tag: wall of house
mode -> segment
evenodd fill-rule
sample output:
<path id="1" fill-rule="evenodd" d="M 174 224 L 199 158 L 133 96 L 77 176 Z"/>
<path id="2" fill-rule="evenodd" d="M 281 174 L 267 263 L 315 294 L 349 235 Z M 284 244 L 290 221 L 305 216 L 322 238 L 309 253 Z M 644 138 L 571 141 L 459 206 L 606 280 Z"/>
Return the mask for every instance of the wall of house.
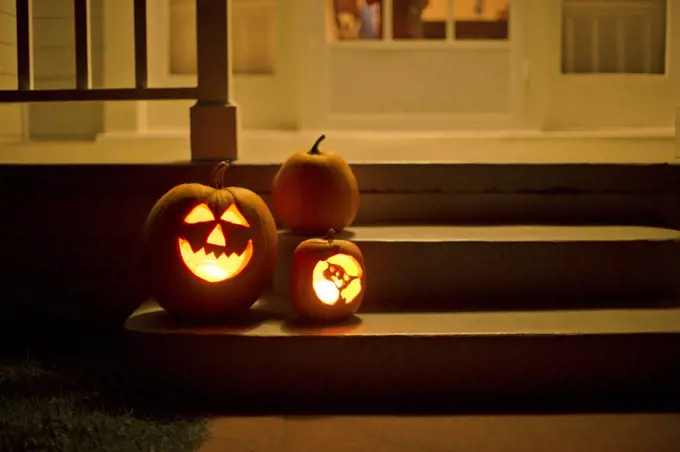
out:
<path id="1" fill-rule="evenodd" d="M 75 89 L 75 52 L 74 5 L 71 0 L 33 0 L 34 74 L 34 85 L 36 89 Z M 103 108 L 100 102 L 61 102 L 59 103 L 36 103 L 28 106 L 30 137 L 40 139 L 87 139 L 92 138 L 103 129 Z M 102 70 L 103 44 L 102 13 L 104 0 L 91 0 L 91 61 L 92 81 L 93 87 L 102 87 Z"/>
<path id="2" fill-rule="evenodd" d="M 315 0 L 291 0 L 284 9 L 280 0 L 232 0 L 234 59 L 253 62 L 254 49 L 273 44 L 254 73 L 239 73 L 232 77 L 233 100 L 238 104 L 243 129 L 318 128 L 398 128 L 411 127 L 437 129 L 507 128 L 517 126 L 530 129 L 587 129 L 607 127 L 671 127 L 674 120 L 674 106 L 680 104 L 680 78 L 673 76 L 678 72 L 680 32 L 680 16 L 670 3 L 669 76 L 627 75 L 563 75 L 559 72 L 561 49 L 560 2 L 514 1 L 513 43 L 470 43 L 460 46 L 433 48 L 380 47 L 382 43 L 373 43 L 365 48 L 326 42 L 326 28 L 320 19 L 325 3 Z M 93 104 L 31 105 L 31 132 L 34 137 L 90 137 L 101 131 L 159 131 L 188 132 L 190 100 Z M 133 78 L 132 31 L 132 17 L 130 2 L 111 0 L 93 0 L 93 54 L 95 85 L 106 76 L 106 86 L 130 86 Z M 191 61 L 178 61 L 170 47 L 169 25 L 173 18 L 181 25 L 183 50 L 194 49 L 190 42 L 192 15 L 184 13 L 172 16 L 171 5 L 186 7 L 194 0 L 149 0 L 150 84 L 157 86 L 190 86 L 196 83 Z M 51 58 L 49 75 L 36 70 L 36 85 L 73 85 L 73 60 L 72 33 L 62 32 L 62 40 L 36 51 L 36 57 L 46 62 Z M 64 24 L 72 23 L 71 0 L 36 0 L 36 23 L 57 19 Z M 273 33 L 252 34 L 263 27 L 274 27 Z M 386 112 L 393 118 L 382 122 L 375 117 Z M 102 24 L 101 8 L 106 8 L 106 24 Z M 518 80 L 527 72 L 526 84 Z M 526 109 L 524 117 L 516 110 Z M 519 45 L 514 45 L 519 30 Z M 458 120 L 468 115 L 470 121 Z"/>
<path id="3" fill-rule="evenodd" d="M 16 89 L 17 85 L 16 78 L 16 25 L 14 0 L 0 0 L 0 89 Z M 21 134 L 21 106 L 14 104 L 5 104 L 0 106 L 0 140 L 18 138 Z"/>

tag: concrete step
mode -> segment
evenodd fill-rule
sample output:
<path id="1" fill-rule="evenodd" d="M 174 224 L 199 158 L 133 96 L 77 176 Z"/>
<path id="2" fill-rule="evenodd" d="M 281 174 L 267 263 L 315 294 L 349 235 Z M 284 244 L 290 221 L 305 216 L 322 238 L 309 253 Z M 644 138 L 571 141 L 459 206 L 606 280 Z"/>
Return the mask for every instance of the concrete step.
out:
<path id="1" fill-rule="evenodd" d="M 196 396 L 224 397 L 253 403 L 291 399 L 297 404 L 313 401 L 335 401 L 390 400 L 402 403 L 431 400 L 480 403 L 490 401 L 498 406 L 502 400 L 548 400 L 552 397 L 570 399 L 652 397 L 668 398 L 680 394 L 680 368 L 677 359 L 680 349 L 680 308 L 613 309 L 444 313 L 364 313 L 342 325 L 315 327 L 302 325 L 267 302 L 259 302 L 246 316 L 226 324 L 207 326 L 184 326 L 176 324 L 152 300 L 135 312 L 126 322 L 124 330 L 132 362 L 137 370 L 154 385 L 169 385 L 178 390 L 189 390 Z"/>
<path id="2" fill-rule="evenodd" d="M 56 319 L 71 318 L 91 323 L 110 322 L 112 318 L 125 318 L 145 297 L 145 282 L 139 269 L 141 229 L 147 215 L 159 197 L 174 185 L 187 182 L 207 182 L 214 163 L 179 163 L 118 164 L 0 164 L 0 188 L 5 216 L 16 220 L 0 225 L 6 245 L 5 254 L 12 256 L 14 265 L 5 267 L 0 282 L 5 289 L 0 310 L 12 313 L 16 305 L 29 312 L 43 312 Z M 647 225 L 680 229 L 680 164 L 500 163 L 386 163 L 352 162 L 361 190 L 360 210 L 355 225 L 432 223 L 447 224 L 614 224 Z M 517 262 L 527 261 L 543 253 L 559 254 L 553 250 L 572 249 L 570 244 L 559 243 L 532 246 L 526 243 L 489 244 L 498 254 L 482 253 L 467 259 L 458 252 L 456 274 L 446 279 L 479 282 L 465 293 L 487 292 L 487 297 L 427 299 L 424 294 L 440 294 L 433 270 L 418 288 L 415 283 L 410 290 L 418 298 L 409 298 L 391 288 L 396 296 L 390 301 L 373 294 L 366 299 L 365 311 L 380 311 L 385 304 L 391 310 L 415 308 L 416 302 L 430 309 L 450 309 L 450 305 L 507 309 L 509 299 L 514 308 L 539 309 L 546 298 L 522 299 L 492 287 L 518 287 L 511 277 L 522 270 L 503 265 L 507 255 L 517 245 L 531 252 Z M 269 199 L 272 179 L 281 165 L 237 163 L 229 170 L 228 183 L 249 188 Z M 409 269 L 424 260 L 412 255 L 406 262 L 375 261 L 371 243 L 362 244 L 369 261 L 369 291 L 375 294 L 378 286 L 389 286 L 392 282 L 381 282 L 373 268 Z M 622 299 L 562 298 L 552 297 L 556 285 L 545 289 L 552 306 L 623 305 Z M 676 284 L 666 280 L 676 273 L 647 267 L 648 278 L 662 281 L 651 288 Z M 620 272 L 620 277 L 605 268 L 608 282 L 618 278 L 625 287 L 634 271 Z M 632 252 L 626 252 L 626 260 L 610 254 L 613 269 L 624 267 Z M 407 243 L 398 244 L 402 252 L 425 247 L 433 250 L 435 243 L 419 244 L 414 248 Z M 652 249 L 669 248 L 665 243 L 659 246 L 645 244 L 640 256 L 642 262 Z M 551 268 L 581 267 L 582 259 L 573 265 L 551 260 Z M 44 255 L 61 256 L 59 265 L 35 257 Z M 461 243 L 460 252 L 485 246 Z M 588 293 L 591 286 L 579 281 L 583 292 Z M 445 250 L 460 244 L 441 242 Z M 592 244 L 594 250 L 611 244 Z M 403 274 L 393 280 L 396 288 Z M 45 197 L 47 180 L 50 196 Z M 669 258 L 664 265 L 674 265 Z"/>
<path id="3" fill-rule="evenodd" d="M 356 242 L 364 253 L 366 270 L 366 293 L 361 312 L 547 309 L 609 307 L 649 307 L 650 299 L 661 300 L 680 294 L 680 281 L 677 277 L 680 261 L 680 231 L 653 227 L 623 226 L 369 226 L 350 228 L 339 236 Z M 294 249 L 304 239 L 282 231 L 279 235 L 280 245 L 279 256 L 273 291 L 283 299 L 287 296 L 290 278 L 290 264 Z"/>
<path id="4" fill-rule="evenodd" d="M 361 193 L 359 210 L 355 225 L 411 222 L 465 224 L 504 224 L 528 222 L 562 224 L 623 224 L 680 225 L 680 164 L 607 163 L 516 163 L 504 161 L 495 163 L 351 162 Z M 127 233 L 138 232 L 139 225 L 158 198 L 173 186 L 187 182 L 208 183 L 213 163 L 178 162 L 162 164 L 64 164 L 56 165 L 14 164 L 0 165 L 0 192 L 12 193 L 15 186 L 23 186 L 22 193 L 11 198 L 10 213 L 32 225 L 34 218 L 45 218 L 41 214 L 30 209 L 31 199 L 40 199 L 45 208 L 61 209 L 60 201 L 88 214 L 50 217 L 65 233 L 81 228 L 92 232 L 91 219 L 101 219 L 100 231 L 106 231 L 110 216 L 119 217 L 118 231 Z M 281 164 L 258 164 L 237 162 L 229 171 L 228 184 L 252 189 L 269 201 L 272 181 Z M 43 200 L 44 180 L 49 180 L 57 200 Z"/>

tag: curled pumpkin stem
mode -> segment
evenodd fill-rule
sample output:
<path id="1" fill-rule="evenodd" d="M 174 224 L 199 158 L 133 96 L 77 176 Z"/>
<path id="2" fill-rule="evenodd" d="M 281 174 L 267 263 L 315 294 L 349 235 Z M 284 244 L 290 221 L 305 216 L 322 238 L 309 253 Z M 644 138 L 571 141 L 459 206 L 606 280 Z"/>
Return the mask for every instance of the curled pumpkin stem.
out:
<path id="1" fill-rule="evenodd" d="M 336 233 L 334 229 L 330 228 L 332 229 L 329 229 L 324 238 L 324 239 L 328 241 L 329 244 L 334 240 L 335 234 Z"/>
<path id="2" fill-rule="evenodd" d="M 322 141 L 326 138 L 325 135 L 322 134 L 316 141 L 313 145 L 308 154 L 313 155 L 317 155 L 321 152 L 320 151 L 318 147 Z"/>
<path id="3" fill-rule="evenodd" d="M 213 184 L 213 186 L 218 189 L 224 188 L 224 177 L 228 169 L 231 165 L 231 161 L 221 161 L 212 171 L 211 177 Z"/>

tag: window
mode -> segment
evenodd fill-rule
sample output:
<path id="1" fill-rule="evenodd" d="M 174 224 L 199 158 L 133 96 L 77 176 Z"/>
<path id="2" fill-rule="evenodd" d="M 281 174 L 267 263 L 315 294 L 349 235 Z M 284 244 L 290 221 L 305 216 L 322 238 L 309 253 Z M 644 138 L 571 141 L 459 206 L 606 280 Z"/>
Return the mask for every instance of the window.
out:
<path id="1" fill-rule="evenodd" d="M 661 74 L 665 73 L 666 32 L 666 0 L 563 0 L 562 55 L 562 72 L 569 74 L 606 73 L 622 73 Z"/>
<path id="2" fill-rule="evenodd" d="M 333 0 L 335 39 L 340 40 L 504 40 L 508 38 L 509 0 Z"/>
<path id="3" fill-rule="evenodd" d="M 232 32 L 232 70 L 234 74 L 270 74 L 274 72 L 276 47 L 277 0 L 232 0 L 231 20 Z M 170 74 L 192 75 L 196 73 L 196 19 L 195 0 L 168 0 L 170 8 L 170 22 L 169 26 L 170 34 Z"/>

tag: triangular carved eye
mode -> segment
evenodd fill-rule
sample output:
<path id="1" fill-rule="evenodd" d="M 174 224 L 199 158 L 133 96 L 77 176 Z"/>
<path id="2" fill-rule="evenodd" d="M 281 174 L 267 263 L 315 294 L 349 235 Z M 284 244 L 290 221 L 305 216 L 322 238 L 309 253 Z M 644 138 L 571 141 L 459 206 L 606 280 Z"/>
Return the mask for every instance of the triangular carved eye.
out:
<path id="1" fill-rule="evenodd" d="M 221 215 L 221 220 L 232 224 L 239 225 L 247 227 L 250 227 L 249 223 L 241 213 L 237 206 L 233 204 Z"/>
<path id="2" fill-rule="evenodd" d="M 222 247 L 226 246 L 226 240 L 221 226 L 218 223 L 209 235 L 207 239 L 207 243 L 213 245 L 218 246 L 222 246 Z"/>
<path id="3" fill-rule="evenodd" d="M 212 212 L 206 204 L 199 204 L 191 210 L 184 220 L 185 223 L 190 224 L 213 221 L 216 220 Z"/>

